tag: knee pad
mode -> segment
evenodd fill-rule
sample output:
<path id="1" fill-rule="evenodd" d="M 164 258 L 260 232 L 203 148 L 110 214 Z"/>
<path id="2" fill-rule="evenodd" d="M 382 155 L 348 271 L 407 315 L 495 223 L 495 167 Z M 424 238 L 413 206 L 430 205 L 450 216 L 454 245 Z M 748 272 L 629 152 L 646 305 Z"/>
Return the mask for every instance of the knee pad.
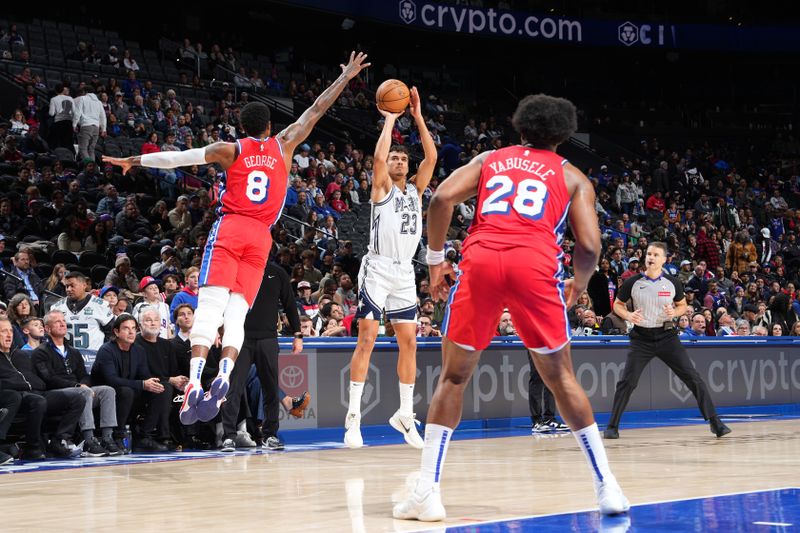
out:
<path id="1" fill-rule="evenodd" d="M 249 310 L 249 306 L 243 295 L 239 293 L 231 293 L 227 306 L 224 312 L 224 333 L 222 341 L 222 348 L 231 347 L 240 352 L 244 339 L 244 323 Z"/>
<path id="2" fill-rule="evenodd" d="M 223 314 L 227 306 L 230 295 L 229 289 L 223 287 L 213 286 L 205 286 L 200 289 L 198 299 L 198 305 L 195 312 L 194 323 L 190 335 L 190 340 L 192 345 L 200 345 L 209 349 L 216 339 L 219 327 L 223 324 Z"/>

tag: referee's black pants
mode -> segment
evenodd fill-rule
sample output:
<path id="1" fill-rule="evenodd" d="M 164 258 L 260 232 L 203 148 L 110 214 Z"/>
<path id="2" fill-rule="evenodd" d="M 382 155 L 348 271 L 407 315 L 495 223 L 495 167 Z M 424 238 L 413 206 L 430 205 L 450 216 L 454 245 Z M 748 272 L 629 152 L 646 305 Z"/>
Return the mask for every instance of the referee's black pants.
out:
<path id="1" fill-rule="evenodd" d="M 530 369 L 530 374 L 528 387 L 529 397 L 529 407 L 533 424 L 554 420 L 555 418 L 555 403 L 554 396 L 544 383 L 533 362 L 529 351 L 528 354 Z"/>
<path id="2" fill-rule="evenodd" d="M 708 420 L 717 414 L 710 395 L 707 386 L 695 369 L 680 341 L 677 329 L 667 330 L 659 328 L 641 328 L 637 326 L 630 333 L 630 349 L 622 376 L 616 387 L 611 417 L 608 423 L 608 428 L 618 428 L 621 417 L 637 384 L 642 373 L 653 357 L 661 359 L 691 391 L 697 402 L 704 419 Z"/>
<path id="3" fill-rule="evenodd" d="M 246 386 L 255 346 L 255 340 L 245 339 L 229 379 L 229 389 L 225 400 L 220 409 L 224 438 L 235 439 L 243 403 L 246 402 Z M 248 404 L 244 403 L 245 410 Z"/>
<path id="4" fill-rule="evenodd" d="M 239 411 L 239 406 L 246 389 L 247 378 L 251 362 L 255 364 L 257 373 L 264 397 L 264 412 L 265 419 L 262 423 L 262 433 L 264 438 L 277 435 L 279 424 L 278 359 L 279 355 L 278 338 L 251 339 L 246 337 L 230 379 L 230 388 L 222 410 L 223 430 L 227 438 L 235 437 Z M 257 411 L 257 406 L 252 406 L 253 411 Z M 232 404 L 226 407 L 228 403 Z"/>

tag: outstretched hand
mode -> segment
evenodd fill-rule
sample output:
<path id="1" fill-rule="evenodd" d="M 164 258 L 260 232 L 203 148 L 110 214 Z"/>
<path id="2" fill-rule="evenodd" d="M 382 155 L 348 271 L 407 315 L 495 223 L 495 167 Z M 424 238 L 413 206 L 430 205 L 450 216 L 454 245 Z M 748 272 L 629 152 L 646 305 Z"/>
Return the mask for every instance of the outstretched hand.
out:
<path id="1" fill-rule="evenodd" d="M 422 112 L 420 98 L 417 88 L 415 86 L 410 89 L 410 109 L 411 115 L 415 118 L 422 118 Z"/>
<path id="2" fill-rule="evenodd" d="M 368 55 L 360 51 L 357 55 L 354 51 L 352 51 L 347 65 L 343 64 L 339 64 L 345 76 L 351 79 L 358 75 L 364 68 L 371 66 L 371 63 L 366 63 L 364 62 Z"/>
<path id="3" fill-rule="evenodd" d="M 102 156 L 102 161 L 105 163 L 110 163 L 117 166 L 121 167 L 124 176 L 130 170 L 132 166 L 131 162 L 131 158 L 118 158 L 106 156 Z"/>

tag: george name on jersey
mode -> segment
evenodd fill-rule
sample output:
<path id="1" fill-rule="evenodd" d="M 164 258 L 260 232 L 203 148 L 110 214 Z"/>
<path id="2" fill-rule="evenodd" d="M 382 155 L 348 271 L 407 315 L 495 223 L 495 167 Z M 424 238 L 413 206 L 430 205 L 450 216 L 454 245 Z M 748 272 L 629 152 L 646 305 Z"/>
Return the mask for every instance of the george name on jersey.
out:
<path id="1" fill-rule="evenodd" d="M 546 180 L 547 177 L 555 175 L 555 171 L 551 168 L 547 168 L 545 164 L 537 161 L 533 161 L 522 157 L 510 157 L 502 161 L 497 161 L 489 163 L 489 167 L 497 174 L 502 172 L 506 172 L 510 170 L 521 170 L 525 172 L 533 174 L 543 180 Z"/>
<path id="2" fill-rule="evenodd" d="M 247 168 L 259 167 L 261 168 L 266 167 L 270 169 L 274 169 L 277 159 L 274 157 L 267 155 L 251 155 L 243 158 L 243 162 Z"/>

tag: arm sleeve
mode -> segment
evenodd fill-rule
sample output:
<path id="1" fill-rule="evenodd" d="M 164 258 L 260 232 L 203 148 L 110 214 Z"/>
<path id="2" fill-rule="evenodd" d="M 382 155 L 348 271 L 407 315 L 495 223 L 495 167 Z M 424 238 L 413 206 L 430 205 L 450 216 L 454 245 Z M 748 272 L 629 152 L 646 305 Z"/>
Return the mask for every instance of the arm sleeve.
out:
<path id="1" fill-rule="evenodd" d="M 204 147 L 195 149 L 180 151 L 171 151 L 146 154 L 141 156 L 141 165 L 145 167 L 160 168 L 174 168 L 195 165 L 202 165 L 206 164 L 205 151 Z"/>

